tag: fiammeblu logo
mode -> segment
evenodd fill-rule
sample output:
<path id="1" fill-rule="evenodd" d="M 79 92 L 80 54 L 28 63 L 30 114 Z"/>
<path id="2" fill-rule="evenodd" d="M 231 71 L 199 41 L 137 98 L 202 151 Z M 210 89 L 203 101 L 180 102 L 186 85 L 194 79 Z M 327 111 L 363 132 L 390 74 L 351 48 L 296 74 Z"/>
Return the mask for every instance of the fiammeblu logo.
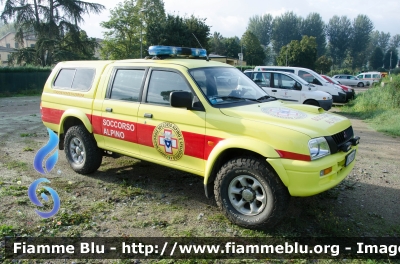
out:
<path id="1" fill-rule="evenodd" d="M 44 175 L 49 173 L 53 169 L 57 162 L 58 158 L 58 152 L 57 148 L 59 139 L 57 135 L 51 130 L 47 128 L 50 137 L 48 143 L 38 151 L 34 159 L 34 167 L 37 172 Z M 37 210 L 34 211 L 41 217 L 44 218 L 49 218 L 55 215 L 58 211 L 60 207 L 60 200 L 58 195 L 56 191 L 50 187 L 44 186 L 44 187 L 50 194 L 52 198 L 53 202 L 53 209 L 48 212 L 44 212 Z M 49 179 L 43 178 L 34 181 L 30 186 L 28 190 L 28 195 L 31 202 L 40 207 L 44 206 L 39 200 L 37 196 L 37 189 L 40 183 L 45 182 L 50 183 Z M 41 193 L 41 198 L 46 202 L 50 201 L 48 197 L 45 193 Z M 53 151 L 55 152 L 46 159 L 47 156 Z"/>

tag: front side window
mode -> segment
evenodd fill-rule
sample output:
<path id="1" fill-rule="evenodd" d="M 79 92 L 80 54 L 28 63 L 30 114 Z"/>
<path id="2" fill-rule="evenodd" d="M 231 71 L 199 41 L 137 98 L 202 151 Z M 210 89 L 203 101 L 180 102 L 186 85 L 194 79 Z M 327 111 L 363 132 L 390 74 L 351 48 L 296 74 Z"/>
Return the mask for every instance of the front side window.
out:
<path id="1" fill-rule="evenodd" d="M 314 78 L 313 75 L 308 72 L 300 70 L 299 71 L 299 75 L 298 73 L 299 77 L 300 77 L 309 83 L 313 83 Z"/>
<path id="2" fill-rule="evenodd" d="M 294 89 L 296 81 L 289 77 L 285 75 L 277 73 L 274 73 L 274 86 L 275 88 L 290 89 Z"/>
<path id="3" fill-rule="evenodd" d="M 148 90 L 147 98 L 147 102 L 156 104 L 169 105 L 169 101 L 170 93 L 174 91 L 184 91 L 191 92 L 189 86 L 183 76 L 175 72 L 156 70 L 152 71 L 149 85 Z"/>
<path id="4" fill-rule="evenodd" d="M 112 87 L 111 92 L 110 98 L 117 100 L 133 101 L 135 102 L 139 101 L 139 96 L 143 81 L 145 70 L 139 69 L 118 69 L 116 72 Z"/>

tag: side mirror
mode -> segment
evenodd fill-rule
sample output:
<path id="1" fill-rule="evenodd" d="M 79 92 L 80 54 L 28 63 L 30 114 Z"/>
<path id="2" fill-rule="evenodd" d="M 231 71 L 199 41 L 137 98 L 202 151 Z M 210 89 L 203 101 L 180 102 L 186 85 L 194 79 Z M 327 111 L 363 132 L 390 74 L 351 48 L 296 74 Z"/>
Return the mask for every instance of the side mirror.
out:
<path id="1" fill-rule="evenodd" d="M 300 83 L 296 82 L 294 86 L 294 89 L 297 90 L 302 90 L 302 85 Z"/>
<path id="2" fill-rule="evenodd" d="M 173 108 L 174 107 L 180 108 L 185 107 L 189 110 L 192 109 L 192 93 L 185 91 L 174 91 L 170 93 L 170 104 Z"/>

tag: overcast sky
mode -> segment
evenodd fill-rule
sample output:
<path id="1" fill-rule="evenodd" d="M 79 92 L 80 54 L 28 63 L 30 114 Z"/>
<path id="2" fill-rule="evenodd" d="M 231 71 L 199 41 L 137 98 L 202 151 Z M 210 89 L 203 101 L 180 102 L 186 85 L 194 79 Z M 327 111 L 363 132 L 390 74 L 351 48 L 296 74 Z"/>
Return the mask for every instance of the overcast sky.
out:
<path id="1" fill-rule="evenodd" d="M 304 18 L 311 12 L 319 13 L 322 17 L 325 23 L 328 23 L 330 18 L 336 15 L 340 16 L 345 15 L 352 20 L 359 14 L 365 14 L 371 19 L 374 25 L 374 30 L 389 32 L 393 35 L 400 34 L 400 0 L 388 0 L 381 2 L 374 0 L 264 0 L 164 0 L 166 12 L 189 16 L 193 14 L 198 17 L 207 19 L 206 21 L 207 25 L 211 26 L 211 34 L 215 31 L 219 32 L 225 37 L 242 36 L 246 29 L 250 17 L 254 15 L 261 15 L 269 13 L 274 16 L 278 16 L 288 11 L 292 11 L 296 14 Z M 109 10 L 115 7 L 119 0 L 87 0 L 105 5 L 107 9 L 103 11 L 101 15 L 91 15 L 85 17 L 85 23 L 81 27 L 86 30 L 89 36 L 94 37 L 102 38 L 104 29 L 100 27 L 99 22 L 108 20 L 110 15 Z"/>

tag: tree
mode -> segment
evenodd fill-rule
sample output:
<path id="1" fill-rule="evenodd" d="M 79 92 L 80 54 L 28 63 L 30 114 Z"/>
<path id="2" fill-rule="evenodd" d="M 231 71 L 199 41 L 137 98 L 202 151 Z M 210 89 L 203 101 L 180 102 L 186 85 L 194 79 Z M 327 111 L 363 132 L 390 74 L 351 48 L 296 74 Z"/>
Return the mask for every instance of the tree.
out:
<path id="1" fill-rule="evenodd" d="M 397 49 L 393 48 L 390 48 L 385 54 L 383 62 L 384 62 L 384 68 L 389 70 L 395 68 L 397 64 L 398 60 L 398 56 Z"/>
<path id="2" fill-rule="evenodd" d="M 206 19 L 198 18 L 193 15 L 189 17 L 181 17 L 168 14 L 165 20 L 157 21 L 148 24 L 146 35 L 148 44 L 153 45 L 166 45 L 173 46 L 196 47 L 201 46 L 207 50 L 210 32 L 210 27 L 205 23 Z M 199 46 L 198 40 L 200 44 Z"/>
<path id="3" fill-rule="evenodd" d="M 325 24 L 323 21 L 321 16 L 317 13 L 312 13 L 308 15 L 306 19 L 302 21 L 301 28 L 301 33 L 304 37 L 304 35 L 308 36 L 312 36 L 316 38 L 317 46 L 317 54 L 318 56 L 322 56 L 325 52 L 326 48 L 326 41 Z"/>
<path id="4" fill-rule="evenodd" d="M 371 56 L 369 62 L 370 63 L 370 67 L 375 70 L 382 67 L 383 63 L 384 54 L 381 48 L 380 47 L 376 47 Z"/>
<path id="5" fill-rule="evenodd" d="M 389 43 L 391 34 L 388 32 L 389 33 L 384 33 L 382 30 L 379 34 L 378 43 L 377 43 L 380 48 L 381 48 L 383 52 L 386 52 L 389 47 Z"/>
<path id="6" fill-rule="evenodd" d="M 224 54 L 228 57 L 233 58 L 238 58 L 238 55 L 241 51 L 240 41 L 238 37 L 232 37 L 230 38 L 226 38 L 224 41 L 225 49 L 226 53 Z"/>
<path id="7" fill-rule="evenodd" d="M 35 49 L 38 60 L 44 66 L 54 64 L 54 56 L 64 37 L 68 32 L 76 34 L 75 39 L 79 39 L 79 23 L 83 23 L 83 15 L 91 13 L 99 14 L 105 8 L 103 5 L 81 1 L 73 0 L 36 0 L 30 1 L 8 0 L 0 0 L 1 3 L 5 2 L 4 9 L 0 16 L 3 21 L 8 22 L 14 20 L 16 29 L 16 40 L 23 48 L 23 40 L 26 34 L 34 34 L 38 40 Z"/>
<path id="8" fill-rule="evenodd" d="M 302 41 L 293 40 L 287 45 L 282 48 L 278 57 L 277 56 L 277 61 L 278 65 L 282 66 L 287 65 L 298 67 L 303 67 L 313 69 L 315 68 L 315 63 L 317 56 L 317 47 L 316 38 L 314 37 L 303 36 Z"/>
<path id="9" fill-rule="evenodd" d="M 293 40 L 301 40 L 301 35 L 300 31 L 301 23 L 301 18 L 297 16 L 292 12 L 287 12 L 282 15 L 274 19 L 273 23 L 272 38 L 272 42 L 275 53 L 279 54 L 279 52 L 283 46 L 289 43 Z"/>
<path id="10" fill-rule="evenodd" d="M 397 34 L 393 36 L 392 37 L 390 40 L 390 42 L 389 47 L 392 48 L 399 48 L 400 46 L 400 34 Z"/>
<path id="11" fill-rule="evenodd" d="M 159 20 L 161 24 L 165 18 L 165 13 L 163 3 L 162 1 L 138 0 L 140 1 L 126 0 L 118 4 L 117 7 L 110 11 L 111 16 L 109 20 L 101 23 L 101 26 L 108 30 L 104 34 L 104 39 L 100 53 L 103 59 L 116 59 L 139 58 L 144 54 L 147 54 L 146 49 L 149 41 L 145 39 L 149 26 Z"/>
<path id="12" fill-rule="evenodd" d="M 372 21 L 365 15 L 358 15 L 354 20 L 352 26 L 352 32 L 351 47 L 350 47 L 352 59 L 353 59 L 352 64 L 352 69 L 359 68 L 366 64 L 367 52 L 369 44 L 371 34 L 374 27 Z"/>
<path id="13" fill-rule="evenodd" d="M 140 41 L 141 27 L 139 13 L 140 7 L 136 5 L 132 5 L 132 1 L 128 0 L 118 4 L 114 9 L 110 10 L 110 18 L 108 21 L 100 23 L 102 27 L 108 30 L 104 32 L 104 39 L 100 53 L 102 58 L 114 60 L 132 58 L 140 58 Z"/>
<path id="14" fill-rule="evenodd" d="M 351 42 L 352 30 L 351 21 L 345 16 L 339 17 L 334 15 L 329 21 L 326 31 L 329 42 L 329 47 L 331 55 L 333 59 L 333 63 L 341 66 L 343 61 L 346 56 L 346 52 L 350 46 Z"/>
<path id="15" fill-rule="evenodd" d="M 247 30 L 251 31 L 259 40 L 262 45 L 267 46 L 270 44 L 272 29 L 272 24 L 273 18 L 271 14 L 265 14 L 262 16 L 256 15 L 252 17 L 249 18 L 249 22 L 248 25 Z"/>
<path id="16" fill-rule="evenodd" d="M 244 60 L 246 61 L 248 65 L 261 65 L 263 62 L 265 58 L 265 54 L 260 42 L 256 36 L 251 32 L 248 29 L 243 35 L 241 41 L 243 46 Z"/>
<path id="17" fill-rule="evenodd" d="M 4 24 L 2 20 L 0 20 L 0 38 L 8 33 L 12 32 L 15 33 L 15 24 L 13 23 Z"/>
<path id="18" fill-rule="evenodd" d="M 223 55 L 227 52 L 226 51 L 224 43 L 224 39 L 222 35 L 218 32 L 214 32 L 213 36 L 211 37 L 209 41 L 210 53 L 221 55 Z"/>
<path id="19" fill-rule="evenodd" d="M 315 63 L 315 71 L 319 73 L 328 73 L 331 69 L 332 64 L 332 60 L 326 56 L 324 55 L 320 57 L 319 57 Z"/>

